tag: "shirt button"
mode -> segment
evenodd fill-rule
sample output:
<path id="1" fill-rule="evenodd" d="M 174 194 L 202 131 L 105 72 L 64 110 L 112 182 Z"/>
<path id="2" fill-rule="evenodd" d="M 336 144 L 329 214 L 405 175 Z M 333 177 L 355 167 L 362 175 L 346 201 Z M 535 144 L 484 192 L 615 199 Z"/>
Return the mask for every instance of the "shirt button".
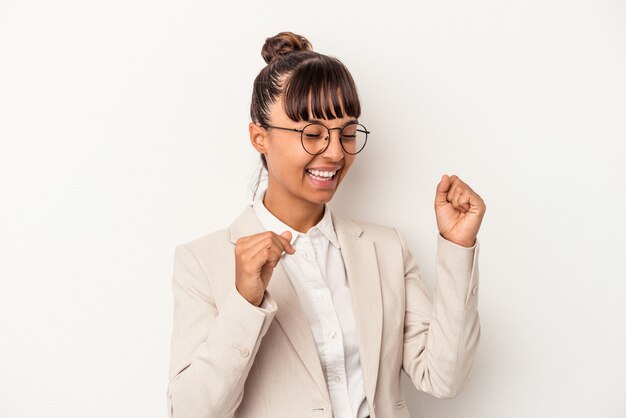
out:
<path id="1" fill-rule="evenodd" d="M 337 335 L 337 332 L 333 331 L 330 334 L 330 338 L 333 339 L 335 339 Z"/>
<path id="2" fill-rule="evenodd" d="M 247 348 L 243 348 L 239 350 L 240 355 L 244 358 L 249 356 L 250 352 Z"/>
<path id="3" fill-rule="evenodd" d="M 335 375 L 334 380 L 336 383 L 340 383 L 342 380 L 341 376 L 336 376 Z"/>

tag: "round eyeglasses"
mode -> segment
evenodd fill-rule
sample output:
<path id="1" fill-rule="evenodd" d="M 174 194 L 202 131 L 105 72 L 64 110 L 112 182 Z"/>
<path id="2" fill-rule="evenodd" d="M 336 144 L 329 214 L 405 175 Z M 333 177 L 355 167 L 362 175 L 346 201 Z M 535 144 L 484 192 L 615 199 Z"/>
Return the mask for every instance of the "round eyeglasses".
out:
<path id="1" fill-rule="evenodd" d="M 301 142 L 303 147 L 306 152 L 312 155 L 317 155 L 323 153 L 328 147 L 330 143 L 331 130 L 339 130 L 340 143 L 344 151 L 349 154 L 354 155 L 360 152 L 364 147 L 370 132 L 362 124 L 351 122 L 340 128 L 327 128 L 323 123 L 313 122 L 300 129 L 281 127 L 265 124 L 260 125 L 261 127 L 279 129 L 288 131 L 299 132 L 301 136 Z"/>

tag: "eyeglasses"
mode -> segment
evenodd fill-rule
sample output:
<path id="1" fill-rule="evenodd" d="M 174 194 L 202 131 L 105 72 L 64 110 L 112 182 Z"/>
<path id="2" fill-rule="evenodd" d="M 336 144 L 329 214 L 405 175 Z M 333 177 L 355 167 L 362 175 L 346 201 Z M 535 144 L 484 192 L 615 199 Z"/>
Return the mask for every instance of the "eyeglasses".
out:
<path id="1" fill-rule="evenodd" d="M 360 152 L 364 147 L 367 141 L 368 136 L 370 133 L 362 124 L 351 122 L 340 128 L 329 128 L 318 122 L 307 124 L 303 129 L 281 127 L 264 124 L 260 125 L 261 127 L 278 129 L 300 133 L 302 145 L 306 152 L 312 155 L 317 155 L 323 153 L 328 147 L 330 143 L 331 130 L 339 130 L 340 143 L 344 151 L 349 154 L 354 155 Z"/>

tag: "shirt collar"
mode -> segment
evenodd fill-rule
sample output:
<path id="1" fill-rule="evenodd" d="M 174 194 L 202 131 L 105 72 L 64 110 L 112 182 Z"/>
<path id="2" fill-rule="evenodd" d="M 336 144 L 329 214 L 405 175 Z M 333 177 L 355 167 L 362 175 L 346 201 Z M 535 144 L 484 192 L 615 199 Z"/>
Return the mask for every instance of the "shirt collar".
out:
<path id="1" fill-rule="evenodd" d="M 266 230 L 270 230 L 278 234 L 282 233 L 286 230 L 291 232 L 292 236 L 290 243 L 293 245 L 299 235 L 306 235 L 313 236 L 320 233 L 330 241 L 335 247 L 340 248 L 339 242 L 333 224 L 329 204 L 325 204 L 324 214 L 321 220 L 314 226 L 309 229 L 306 234 L 300 232 L 295 230 L 284 223 L 270 212 L 265 206 L 263 202 L 265 191 L 262 191 L 254 201 L 253 208 L 257 216 Z"/>

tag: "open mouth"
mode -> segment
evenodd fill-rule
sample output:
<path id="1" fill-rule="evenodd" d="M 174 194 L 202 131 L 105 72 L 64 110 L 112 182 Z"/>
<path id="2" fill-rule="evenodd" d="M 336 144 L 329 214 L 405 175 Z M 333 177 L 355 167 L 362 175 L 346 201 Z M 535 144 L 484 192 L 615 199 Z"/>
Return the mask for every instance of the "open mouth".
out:
<path id="1" fill-rule="evenodd" d="M 307 169 L 306 171 L 309 176 L 314 179 L 320 181 L 333 181 L 336 176 L 338 172 L 338 170 L 333 172 L 326 171 L 312 170 Z"/>

